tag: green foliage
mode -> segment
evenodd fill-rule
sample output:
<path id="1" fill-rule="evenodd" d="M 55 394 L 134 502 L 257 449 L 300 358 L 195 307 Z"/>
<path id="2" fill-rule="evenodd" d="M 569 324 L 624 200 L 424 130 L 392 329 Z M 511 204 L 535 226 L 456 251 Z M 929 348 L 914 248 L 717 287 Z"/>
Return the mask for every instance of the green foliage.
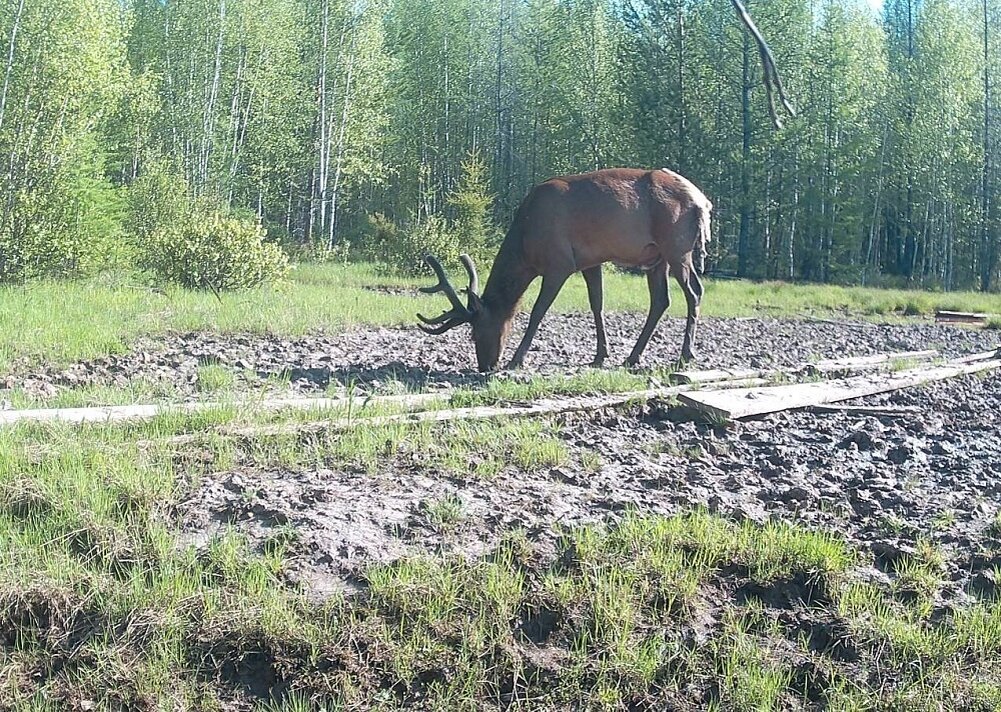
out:
<path id="1" fill-rule="evenodd" d="M 205 288 L 214 292 L 251 287 L 282 279 L 288 271 L 288 259 L 279 246 L 265 241 L 267 231 L 254 220 L 235 216 L 206 199 L 192 199 L 183 180 L 162 166 L 154 166 L 130 191 L 129 228 L 135 240 L 138 264 L 159 279 L 191 288 Z"/>
<path id="2" fill-rule="evenodd" d="M 267 231 L 255 221 L 234 217 L 219 209 L 197 204 L 179 231 L 165 230 L 154 233 L 153 238 L 142 246 L 141 264 L 162 279 L 191 288 L 207 288 L 215 292 L 256 286 L 283 278 L 288 269 L 288 259 L 279 246 L 265 241 Z"/>
<path id="3" fill-rule="evenodd" d="M 423 261 L 424 254 L 432 253 L 445 265 L 458 265 L 458 258 L 463 250 L 458 234 L 449 230 L 443 217 L 432 215 L 402 227 L 379 213 L 369 217 L 369 233 L 364 239 L 362 250 L 364 255 L 373 261 L 385 273 L 413 276 L 424 273 L 427 269 Z"/>
<path id="4" fill-rule="evenodd" d="M 494 196 L 490 194 L 488 187 L 489 178 L 486 166 L 479 152 L 474 150 L 470 152 L 462 164 L 462 177 L 457 187 L 448 197 L 448 202 L 454 212 L 452 231 L 463 252 L 468 253 L 478 261 L 485 261 L 491 259 L 495 253 L 500 241 L 500 234 L 491 217 Z"/>
<path id="5" fill-rule="evenodd" d="M 108 145 L 102 129 L 124 87 L 122 31 L 117 4 L 108 0 L 6 2 L 0 13 L 0 34 L 4 46 L 0 66 L 0 281 L 19 281 L 38 276 L 78 275 L 105 263 L 119 232 L 121 201 L 104 174 Z"/>

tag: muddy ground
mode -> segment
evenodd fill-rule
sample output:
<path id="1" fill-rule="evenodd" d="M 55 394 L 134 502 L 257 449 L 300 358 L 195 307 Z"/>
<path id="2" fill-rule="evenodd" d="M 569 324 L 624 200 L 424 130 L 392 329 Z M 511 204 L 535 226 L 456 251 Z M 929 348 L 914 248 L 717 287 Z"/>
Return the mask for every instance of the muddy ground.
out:
<path id="1" fill-rule="evenodd" d="M 551 550 L 561 526 L 614 521 L 632 508 L 642 513 L 672 514 L 700 505 L 734 519 L 781 519 L 836 532 L 873 555 L 877 565 L 867 575 L 884 581 L 895 559 L 912 552 L 919 539 L 931 539 L 945 554 L 947 584 L 940 595 L 949 605 L 996 592 L 994 567 L 1001 567 L 1001 375 L 994 371 L 858 401 L 919 406 L 923 414 L 888 417 L 794 411 L 724 426 L 697 423 L 671 403 L 657 402 L 615 411 L 567 414 L 552 421 L 552 434 L 564 442 L 570 455 L 566 465 L 525 470 L 511 463 L 490 479 L 433 468 L 404 450 L 388 454 L 373 474 L 353 466 L 265 468 L 240 463 L 230 470 L 198 475 L 174 513 L 189 542 L 202 543 L 222 528 L 235 527 L 259 547 L 294 530 L 292 579 L 318 595 L 353 587 L 365 566 L 416 553 L 483 554 L 508 532 L 522 530 L 542 551 Z M 462 331 L 434 340 L 411 330 L 374 329 L 335 336 L 291 340 L 207 335 L 174 336 L 160 342 L 147 341 L 132 355 L 114 360 L 128 373 L 157 373 L 183 383 L 200 359 L 270 374 L 292 369 L 292 387 L 307 392 L 355 378 L 373 387 L 395 380 L 411 387 L 475 383 Z M 928 324 L 852 325 L 770 320 L 708 320 L 701 333 L 701 366 L 792 364 L 815 358 L 933 347 L 951 354 L 983 350 L 996 344 L 997 333 Z M 579 315 L 551 317 L 530 356 L 529 372 L 589 361 L 593 339 L 589 317 Z M 678 353 L 680 320 L 670 320 L 651 345 L 646 363 L 666 363 Z M 641 317 L 612 315 L 610 338 L 615 359 L 626 354 Z M 107 378 L 106 363 L 73 366 L 81 380 Z M 457 520 L 444 527 L 428 513 L 441 503 L 449 502 Z"/>
<path id="2" fill-rule="evenodd" d="M 481 384 L 484 378 L 476 372 L 468 327 L 461 327 L 439 337 L 429 337 L 412 328 L 397 329 L 369 327 L 336 334 L 286 338 L 256 335 L 180 334 L 140 339 L 129 352 L 55 368 L 17 366 L 10 374 L 0 374 L 0 387 L 19 388 L 42 400 L 66 390 L 89 386 L 125 387 L 138 382 L 154 386 L 171 399 L 205 398 L 199 383 L 199 368 L 208 365 L 219 365 L 231 374 L 234 392 L 251 389 L 306 394 L 343 391 L 348 387 L 378 391 L 429 389 Z M 766 318 L 760 319 L 704 319 L 697 338 L 698 367 L 793 365 L 816 359 L 894 351 L 937 348 L 948 354 L 978 351 L 996 344 L 1000 337 L 995 333 L 921 321 L 904 324 L 841 323 Z M 564 373 L 585 367 L 594 358 L 595 342 L 593 322 L 589 314 L 553 315 L 546 318 L 526 362 L 527 372 Z M 644 353 L 643 366 L 671 366 L 680 352 L 684 321 L 681 317 L 663 320 Z M 606 320 L 610 352 L 609 365 L 621 364 L 630 351 L 643 323 L 643 314 L 607 314 Z M 507 350 L 510 357 L 528 319 L 521 314 Z"/>

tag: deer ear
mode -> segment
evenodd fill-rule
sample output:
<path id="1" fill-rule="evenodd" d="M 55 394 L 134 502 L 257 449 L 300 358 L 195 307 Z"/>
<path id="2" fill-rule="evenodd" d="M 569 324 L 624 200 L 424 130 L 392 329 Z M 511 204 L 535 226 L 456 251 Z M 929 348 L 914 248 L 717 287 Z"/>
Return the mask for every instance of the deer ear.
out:
<path id="1" fill-rule="evenodd" d="M 479 295 L 477 295 L 473 290 L 464 290 L 467 294 L 467 308 L 472 315 L 479 313 L 482 309 L 482 301 Z"/>

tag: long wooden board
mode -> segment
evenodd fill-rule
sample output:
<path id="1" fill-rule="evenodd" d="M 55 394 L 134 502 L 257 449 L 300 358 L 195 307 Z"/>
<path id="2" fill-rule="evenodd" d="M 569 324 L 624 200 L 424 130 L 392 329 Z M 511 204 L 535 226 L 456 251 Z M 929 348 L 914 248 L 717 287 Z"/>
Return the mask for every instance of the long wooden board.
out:
<path id="1" fill-rule="evenodd" d="M 965 323 L 985 323 L 990 315 L 983 313 L 960 312 L 956 311 L 938 310 L 935 316 L 937 321 Z"/>
<path id="2" fill-rule="evenodd" d="M 782 374 L 796 375 L 804 372 L 825 373 L 841 371 L 864 370 L 898 361 L 921 360 L 930 360 L 940 355 L 936 350 L 913 351 L 879 354 L 867 356 L 823 360 L 810 364 L 805 364 L 792 369 L 718 369 L 698 371 L 680 372 L 672 375 L 672 379 L 681 384 L 704 384 L 746 378 L 765 378 Z"/>
<path id="3" fill-rule="evenodd" d="M 951 362 L 942 365 L 910 369 L 878 376 L 868 375 L 823 382 L 725 390 L 709 390 L 693 391 L 679 394 L 679 398 L 684 404 L 723 419 L 731 420 L 809 406 L 842 401 L 919 385 L 962 375 L 1001 368 L 1001 359 L 992 358 L 969 363 Z"/>
<path id="4" fill-rule="evenodd" d="M 688 390 L 691 386 L 671 386 L 654 389 L 595 396 L 568 397 L 541 399 L 526 405 L 481 406 L 451 409 L 428 410 L 392 415 L 329 419 L 307 422 L 299 422 L 246 426 L 234 428 L 224 426 L 211 431 L 212 435 L 245 438 L 287 434 L 345 430 L 354 427 L 367 427 L 397 423 L 436 422 L 498 418 L 537 417 L 562 413 L 588 411 L 616 407 L 632 402 L 642 402 L 675 396 Z M 205 433 L 172 436 L 159 442 L 175 445 L 181 445 L 199 441 L 207 437 Z M 748 387 L 765 383 L 764 379 L 746 379 L 726 384 L 735 387 Z"/>
<path id="5" fill-rule="evenodd" d="M 0 411 L 0 426 L 23 422 L 39 422 L 54 421 L 78 424 L 111 422 L 131 420 L 147 420 L 169 413 L 189 414 L 230 408 L 255 411 L 306 410 L 329 410 L 354 404 L 360 407 L 367 404 L 387 404 L 418 407 L 446 400 L 451 396 L 450 390 L 440 393 L 410 394 L 390 396 L 322 398 L 298 398 L 269 400 L 197 402 L 166 404 L 146 404 L 68 408 L 10 410 Z"/>

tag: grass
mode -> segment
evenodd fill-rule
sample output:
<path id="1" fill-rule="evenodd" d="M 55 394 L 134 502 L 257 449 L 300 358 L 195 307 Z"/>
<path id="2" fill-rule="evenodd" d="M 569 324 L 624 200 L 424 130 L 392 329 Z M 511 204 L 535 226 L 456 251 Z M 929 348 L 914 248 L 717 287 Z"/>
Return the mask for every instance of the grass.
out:
<path id="1" fill-rule="evenodd" d="M 657 372 L 644 374 L 636 373 L 623 369 L 589 370 L 569 375 L 535 375 L 527 377 L 518 374 L 510 375 L 505 374 L 490 379 L 482 388 L 456 390 L 449 399 L 452 407 L 469 407 L 495 404 L 505 402 L 530 401 L 545 397 L 610 394 L 646 390 L 652 387 L 651 380 L 667 379 L 667 372 Z"/>
<path id="2" fill-rule="evenodd" d="M 182 543 L 174 526 L 174 506 L 201 473 L 257 468 L 332 468 L 360 477 L 401 470 L 468 481 L 559 467 L 592 474 L 604 465 L 599 454 L 569 448 L 557 427 L 543 420 L 391 423 L 336 432 L 319 427 L 294 433 L 232 437 L 235 428 L 404 412 L 402 408 L 354 403 L 348 408 L 264 414 L 234 403 L 196 414 L 168 412 L 146 422 L 77 428 L 56 424 L 28 424 L 0 429 L 0 708 L 13 710 L 100 709 L 223 709 L 252 705 L 256 710 L 569 708 L 586 699 L 589 709 L 690 708 L 753 710 L 811 706 L 832 709 L 991 709 L 1001 706 L 1001 603 L 989 599 L 942 612 L 943 553 L 925 541 L 889 568 L 890 586 L 866 584 L 854 572 L 874 562 L 833 535 L 782 524 L 736 524 L 698 510 L 664 518 L 629 512 L 613 525 L 568 528 L 552 543 L 536 546 L 525 533 L 511 532 L 485 557 L 414 556 L 363 570 L 363 594 L 316 600 L 287 576 L 299 538 L 293 527 L 276 527 L 259 547 L 234 530 L 223 530 L 199 550 Z M 377 277 L 367 266 L 303 265 L 285 289 L 254 291 L 223 297 L 184 291 L 157 292 L 104 283 L 40 284 L 0 292 L 0 368 L 35 361 L 62 362 L 125 350 L 137 336 L 171 329 L 268 332 L 292 335 L 357 325 L 411 323 L 414 310 L 434 311 L 432 298 L 368 290 L 373 283 L 405 288 L 416 283 Z M 844 313 L 877 317 L 954 307 L 999 313 L 998 297 L 711 281 L 704 312 L 711 315 Z M 482 390 L 458 392 L 437 407 L 459 407 L 542 397 L 643 390 L 660 377 L 609 369 L 566 378 L 494 379 Z M 172 388 L 136 380 L 123 389 L 84 387 L 57 395 L 59 406 L 170 400 Z M 420 502 L 416 510 L 443 538 L 467 528 L 471 516 L 458 494 Z M 608 309 L 646 310 L 644 280 L 615 272 L 606 277 Z M 197 369 L 199 395 L 225 402 L 237 388 L 234 373 L 212 364 Z M 555 308 L 585 309 L 583 283 L 573 279 Z M 19 407 L 37 402 L 23 390 L 8 395 Z M 179 433 L 199 436 L 189 445 L 166 444 Z M 667 454 L 694 458 L 700 453 L 666 445 Z"/>
<path id="3" fill-rule="evenodd" d="M 889 589 L 859 581 L 853 571 L 872 562 L 833 535 L 782 524 L 733 523 L 701 511 L 665 518 L 629 512 L 615 525 L 567 528 L 550 556 L 514 531 L 484 558 L 424 555 L 366 568 L 364 595 L 313 600 L 284 577 L 296 532 L 281 528 L 258 550 L 234 530 L 224 530 L 199 551 L 179 543 L 169 515 L 184 486 L 199 471 L 183 450 L 156 444 L 167 433 L 235 422 L 244 415 L 232 410 L 191 419 L 172 417 L 145 423 L 77 429 L 48 425 L 0 430 L 0 708 L 16 710 L 95 708 L 222 710 L 238 699 L 260 710 L 406 708 L 471 710 L 494 706 L 563 709 L 587 699 L 591 709 L 694 707 L 747 711 L 822 704 L 832 709 L 988 709 L 1001 702 L 1001 604 L 988 600 L 942 615 L 927 605 L 940 584 L 942 555 L 925 543 L 895 565 Z M 379 469 L 416 452 L 427 458 L 424 469 L 491 453 L 510 463 L 525 446 L 523 467 L 546 466 L 566 453 L 533 446 L 552 437 L 534 426 L 483 422 L 471 431 L 446 428 L 379 431 L 348 443 L 321 434 L 295 440 L 214 440 L 212 463 L 199 445 L 191 453 L 206 467 L 269 467 L 365 464 L 371 458 Z M 442 535 L 462 527 L 468 515 L 458 495 L 424 502 L 420 510 Z"/>
<path id="4" fill-rule="evenodd" d="M 293 336 L 319 330 L 334 331 L 362 324 L 390 325 L 413 324 L 416 310 L 432 312 L 441 304 L 440 295 L 426 296 L 414 292 L 384 291 L 378 287 L 410 288 L 427 283 L 427 279 L 389 278 L 376 273 L 370 265 L 298 264 L 284 287 L 257 289 L 225 295 L 220 303 L 211 293 L 179 289 L 157 290 L 101 279 L 79 282 L 41 282 L 0 289 L 0 371 L 6 372 L 22 361 L 64 363 L 126 351 L 139 335 L 157 335 L 168 330 L 271 333 Z M 780 283 L 708 280 L 703 310 L 706 316 L 772 315 L 776 316 L 829 315 L 857 315 L 878 319 L 907 314 L 929 315 L 939 308 L 1001 313 L 1001 296 L 969 292 L 944 293 Z M 649 303 L 644 278 L 606 269 L 605 300 L 606 310 L 645 311 Z M 555 311 L 587 311 L 587 297 L 582 279 L 570 279 L 554 305 Z M 682 315 L 685 300 L 674 298 L 670 313 Z M 526 296 L 526 304 L 533 303 L 538 284 Z"/>

